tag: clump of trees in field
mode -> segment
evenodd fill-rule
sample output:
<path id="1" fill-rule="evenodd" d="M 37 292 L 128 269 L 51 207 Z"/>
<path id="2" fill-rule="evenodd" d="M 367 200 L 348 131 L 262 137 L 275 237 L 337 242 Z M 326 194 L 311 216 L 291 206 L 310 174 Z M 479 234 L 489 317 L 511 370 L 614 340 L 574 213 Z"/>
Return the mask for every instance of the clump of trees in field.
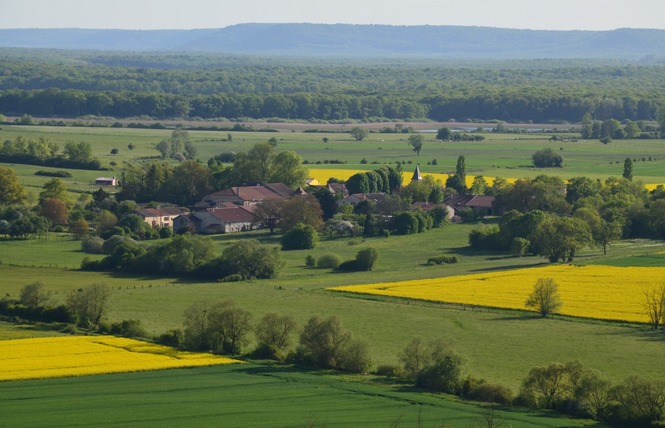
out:
<path id="1" fill-rule="evenodd" d="M 259 358 L 268 358 L 321 368 L 327 368 L 359 373 L 367 373 L 372 364 L 366 343 L 354 338 L 337 317 L 322 319 L 317 316 L 311 317 L 302 329 L 295 350 L 293 339 L 297 329 L 296 323 L 292 317 L 268 312 L 253 325 L 251 313 L 239 307 L 231 300 L 219 302 L 202 301 L 193 303 L 184 313 L 184 328 L 180 345 L 186 349 L 201 351 L 210 351 L 235 355 L 241 354 L 250 340 L 250 334 L 254 332 L 256 345 L 252 355 Z M 175 336 L 171 333 L 166 339 Z"/>
<path id="2" fill-rule="evenodd" d="M 665 381 L 631 376 L 616 384 L 604 377 L 598 372 L 588 368 L 576 361 L 570 361 L 563 364 L 555 363 L 545 366 L 532 368 L 523 380 L 519 393 L 515 400 L 516 404 L 537 408 L 551 409 L 581 417 L 588 417 L 593 419 L 612 423 L 629 424 L 633 426 L 647 426 L 662 420 L 665 415 Z"/>
<path id="3" fill-rule="evenodd" d="M 101 260 L 84 259 L 81 268 L 85 270 L 119 271 L 131 273 L 146 273 L 176 276 L 183 276 L 224 281 L 273 278 L 277 275 L 283 264 L 278 251 L 261 245 L 257 241 L 249 239 L 239 241 L 226 248 L 221 256 L 217 256 L 213 242 L 210 238 L 197 235 L 178 235 L 169 240 L 147 247 L 142 246 L 132 240 L 119 239 L 117 244 L 108 250 L 113 252 Z"/>
<path id="4" fill-rule="evenodd" d="M 469 235 L 469 243 L 472 248 L 509 251 L 519 256 L 528 253 L 541 255 L 553 262 L 573 260 L 577 251 L 587 246 L 600 246 L 606 254 L 613 241 L 623 238 L 665 238 L 661 225 L 665 222 L 665 189 L 661 186 L 649 193 L 642 184 L 627 179 L 611 177 L 604 181 L 590 179 L 586 177 L 575 177 L 565 182 L 557 177 L 540 175 L 532 179 L 520 179 L 511 184 L 507 182 L 496 194 L 494 209 L 502 214 L 497 225 L 476 227 Z"/>
<path id="5" fill-rule="evenodd" d="M 0 147 L 0 162 L 26 164 L 38 165 L 54 167 L 97 170 L 101 169 L 101 162 L 92 155 L 92 148 L 89 142 L 69 142 L 65 144 L 62 153 L 57 153 L 61 150 L 58 145 L 42 138 L 36 141 L 28 140 L 21 136 L 17 136 L 14 140 L 7 140 Z"/>

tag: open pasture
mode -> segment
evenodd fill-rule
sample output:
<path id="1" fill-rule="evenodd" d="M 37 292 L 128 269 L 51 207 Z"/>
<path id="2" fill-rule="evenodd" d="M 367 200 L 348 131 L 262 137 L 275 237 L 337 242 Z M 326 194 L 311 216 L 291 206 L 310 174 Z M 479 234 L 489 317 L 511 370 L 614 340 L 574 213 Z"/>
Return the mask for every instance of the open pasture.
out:
<path id="1" fill-rule="evenodd" d="M 470 373 L 516 388 L 530 367 L 557 361 L 577 359 L 617 380 L 634 373 L 665 378 L 659 362 L 664 357 L 661 332 L 649 332 L 646 327 L 540 319 L 524 312 L 451 305 L 367 295 L 355 295 L 326 291 L 329 287 L 434 278 L 471 274 L 491 274 L 500 270 L 550 265 L 540 257 L 515 257 L 489 252 L 470 252 L 466 246 L 469 231 L 477 225 L 461 224 L 431 230 L 423 234 L 389 237 L 322 239 L 316 249 L 280 252 L 287 264 L 279 277 L 271 280 L 230 283 L 201 283 L 174 278 L 122 275 L 116 273 L 86 272 L 75 269 L 85 255 L 78 249 L 79 243 L 65 237 L 49 238 L 36 247 L 24 246 L 37 241 L 0 241 L 0 291 L 16 299 L 22 286 L 37 281 L 42 282 L 53 303 L 63 303 L 69 292 L 93 283 L 106 283 L 113 289 L 107 321 L 138 320 L 153 336 L 182 326 L 184 310 L 199 300 L 219 301 L 231 299 L 252 313 L 253 321 L 270 312 L 292 315 L 300 327 L 313 315 L 324 317 L 337 315 L 356 338 L 367 341 L 375 364 L 398 364 L 397 355 L 413 337 L 420 336 L 425 340 L 442 339 L 468 358 Z M 374 271 L 342 274 L 325 269 L 314 269 L 305 267 L 305 256 L 311 255 L 317 258 L 326 253 L 338 254 L 343 260 L 353 258 L 359 249 L 376 247 L 380 255 Z M 665 250 L 665 244 L 659 241 L 626 241 L 609 248 L 608 257 L 603 257 L 601 249 L 580 250 L 577 260 L 589 264 L 632 260 Z M 270 235 L 263 230 L 249 233 L 220 235 L 212 237 L 220 251 L 236 240 L 251 237 L 269 246 L 279 246 L 279 235 Z M 453 265 L 426 266 L 427 258 L 441 254 L 457 254 L 461 262 Z M 42 331 L 23 331 L 25 336 L 40 336 Z M 613 359 L 597 353 L 600 348 L 612 353 Z M 5 337 L 16 337 L 15 333 L 6 333 Z M 635 356 L 635 348 L 645 351 Z"/>
<path id="2" fill-rule="evenodd" d="M 359 293 L 468 305 L 520 310 L 525 308 L 525 302 L 533 290 L 533 286 L 539 278 L 553 278 L 559 286 L 559 292 L 563 305 L 556 313 L 577 317 L 609 320 L 648 323 L 649 319 L 644 308 L 646 291 L 665 283 L 665 267 L 627 267 L 556 265 L 544 267 L 510 270 L 431 279 L 335 287 L 330 290 Z"/>
<path id="3" fill-rule="evenodd" d="M 57 337 L 13 340 L 0 340 L 0 381 L 51 378 L 140 371 L 239 363 L 239 361 L 217 355 L 179 351 L 173 348 L 125 338 L 98 336 L 72 336 L 68 337 Z"/>
<path id="4" fill-rule="evenodd" d="M 361 141 L 357 141 L 347 132 L 353 125 L 339 126 L 339 132 L 255 132 L 189 131 L 190 138 L 198 150 L 197 158 L 204 162 L 211 157 L 224 152 L 249 150 L 254 144 L 276 138 L 278 150 L 292 150 L 297 152 L 313 170 L 321 168 L 334 171 L 326 174 L 316 173 L 316 177 L 323 180 L 331 176 L 343 179 L 346 173 L 342 170 L 371 170 L 386 164 L 403 163 L 405 174 L 409 174 L 418 163 L 423 173 L 454 174 L 456 161 L 459 155 L 465 155 L 467 175 L 510 178 L 534 177 L 539 174 L 558 175 L 565 179 L 577 176 L 605 179 L 610 176 L 621 176 L 625 157 L 634 159 L 634 177 L 648 184 L 662 183 L 665 166 L 665 147 L 660 140 L 616 140 L 606 145 L 594 140 L 583 141 L 572 138 L 562 141 L 550 141 L 551 133 L 503 134 L 484 133 L 486 140 L 478 142 L 436 142 L 434 129 L 424 133 L 425 141 L 420 157 L 416 155 L 407 142 L 408 134 L 394 133 L 383 134 L 373 133 Z M 62 146 L 67 142 L 87 141 L 92 145 L 94 153 L 110 171 L 71 171 L 74 177 L 65 180 L 72 189 L 89 191 L 94 177 L 102 175 L 120 175 L 124 164 L 159 159 L 155 145 L 170 135 L 171 129 L 140 129 L 130 128 L 27 126 L 3 125 L 0 131 L 0 142 L 20 135 L 29 140 L 43 137 Z M 560 169 L 536 169 L 531 166 L 531 157 L 534 152 L 546 147 L 551 147 L 563 156 L 565 167 Z M 33 176 L 36 170 L 50 168 L 15 165 L 23 184 L 40 187 L 49 178 Z M 109 154 L 113 148 L 118 149 L 118 155 Z M 342 164 L 329 164 L 338 160 Z M 430 165 L 435 158 L 437 165 Z M 129 151 L 128 144 L 135 146 Z"/>

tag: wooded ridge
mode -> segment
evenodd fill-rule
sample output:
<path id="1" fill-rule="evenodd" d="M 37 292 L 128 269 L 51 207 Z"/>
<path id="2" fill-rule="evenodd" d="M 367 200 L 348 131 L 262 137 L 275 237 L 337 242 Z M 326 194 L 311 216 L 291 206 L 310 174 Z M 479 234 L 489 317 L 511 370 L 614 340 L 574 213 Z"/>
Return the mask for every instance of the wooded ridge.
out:
<path id="1" fill-rule="evenodd" d="M 0 29 L 0 47 L 134 51 L 185 51 L 312 56 L 442 56 L 452 58 L 605 58 L 662 62 L 665 49 L 665 30 L 637 29 L 619 29 L 608 31 L 553 31 L 454 26 L 414 26 L 319 24 L 240 24 L 217 29 L 167 30 L 63 29 Z"/>

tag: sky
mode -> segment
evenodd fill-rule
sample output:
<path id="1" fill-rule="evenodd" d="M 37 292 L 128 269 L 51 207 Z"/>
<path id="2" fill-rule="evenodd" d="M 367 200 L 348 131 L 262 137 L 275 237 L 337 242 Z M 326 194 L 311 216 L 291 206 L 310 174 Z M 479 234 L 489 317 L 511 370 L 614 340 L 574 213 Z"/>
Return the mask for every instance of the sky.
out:
<path id="1" fill-rule="evenodd" d="M 665 29 L 665 1 L 659 0 L 396 0 L 130 0 L 0 0 L 0 28 L 45 28 L 166 29 L 220 28 L 242 23 L 324 23 L 414 25 L 453 25 L 548 30 L 609 30 L 619 28 L 652 28 Z"/>

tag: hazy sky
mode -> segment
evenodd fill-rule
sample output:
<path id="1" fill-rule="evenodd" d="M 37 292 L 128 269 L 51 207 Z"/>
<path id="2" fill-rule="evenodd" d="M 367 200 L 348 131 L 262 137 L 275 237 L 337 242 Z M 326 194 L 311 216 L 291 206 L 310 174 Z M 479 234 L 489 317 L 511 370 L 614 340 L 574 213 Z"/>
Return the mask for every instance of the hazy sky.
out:
<path id="1" fill-rule="evenodd" d="M 287 22 L 412 25 L 454 25 L 561 30 L 604 30 L 620 28 L 665 28 L 665 0 L 405 0 L 141 0 L 0 0 L 0 28 L 93 28 L 162 29 L 222 28 L 234 24 L 256 22 L 266 23 Z"/>

